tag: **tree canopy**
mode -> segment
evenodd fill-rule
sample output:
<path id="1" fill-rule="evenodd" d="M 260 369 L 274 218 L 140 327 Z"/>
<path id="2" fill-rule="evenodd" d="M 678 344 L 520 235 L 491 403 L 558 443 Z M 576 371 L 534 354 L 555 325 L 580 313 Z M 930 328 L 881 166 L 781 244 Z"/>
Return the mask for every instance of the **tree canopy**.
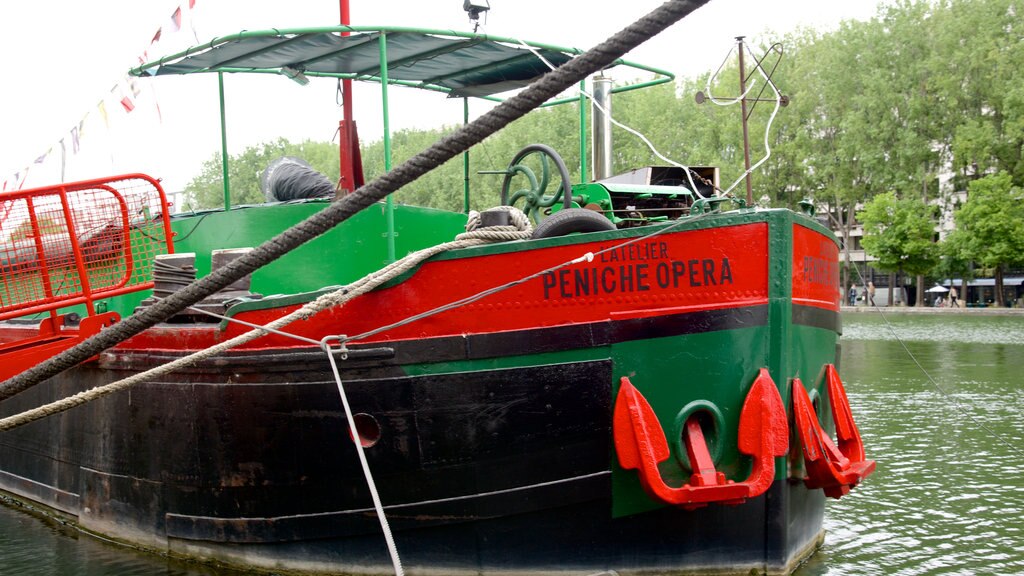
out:
<path id="1" fill-rule="evenodd" d="M 956 214 L 957 229 L 953 234 L 951 244 L 957 247 L 957 255 L 962 259 L 977 262 L 993 271 L 996 281 L 996 304 L 1002 306 L 1002 273 L 1006 268 L 1024 266 L 1024 189 L 1013 185 L 1010 175 L 1004 171 L 970 182 L 968 200 Z"/>
<path id="2" fill-rule="evenodd" d="M 934 207 L 922 203 L 916 199 L 900 199 L 890 191 L 876 196 L 865 204 L 863 211 L 858 213 L 857 217 L 864 227 L 863 243 L 866 250 L 878 257 L 877 267 L 882 270 L 907 272 L 913 274 L 926 274 L 938 263 L 939 252 L 934 240 Z"/>

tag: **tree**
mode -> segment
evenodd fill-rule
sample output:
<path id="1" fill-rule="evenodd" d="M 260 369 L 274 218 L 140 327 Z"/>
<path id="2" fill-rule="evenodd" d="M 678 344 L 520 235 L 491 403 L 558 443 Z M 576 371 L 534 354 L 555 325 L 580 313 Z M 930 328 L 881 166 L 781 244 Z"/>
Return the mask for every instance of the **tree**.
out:
<path id="1" fill-rule="evenodd" d="M 878 267 L 883 270 L 923 275 L 931 271 L 938 262 L 939 252 L 934 241 L 934 210 L 917 199 L 899 199 L 895 193 L 887 192 L 876 196 L 864 205 L 864 210 L 857 214 L 858 220 L 863 223 L 865 232 L 863 242 L 866 251 L 878 258 Z M 917 293 L 916 300 L 920 303 L 923 294 Z"/>
<path id="2" fill-rule="evenodd" d="M 975 272 L 973 262 L 967 255 L 967 243 L 970 236 L 962 230 L 953 230 L 939 245 L 941 255 L 939 264 L 935 267 L 934 274 L 940 278 L 947 278 L 951 280 L 955 277 L 960 277 L 961 281 L 960 294 L 966 302 L 968 282 L 974 278 Z"/>
<path id="3" fill-rule="evenodd" d="M 956 241 L 963 256 L 993 270 L 994 275 L 996 304 L 1003 307 L 1003 272 L 1006 268 L 1024 265 L 1024 189 L 1013 185 L 1011 177 L 1007 172 L 1001 172 L 970 182 L 967 201 L 955 214 L 957 229 Z"/>
<path id="4" fill-rule="evenodd" d="M 1024 90 L 1020 63 L 1024 60 L 1024 45 L 1019 40 L 1022 30 L 1020 4 L 1014 0 L 947 0 L 930 26 L 936 30 L 938 51 L 932 56 L 935 94 L 952 112 L 947 130 L 954 157 L 953 166 L 962 176 L 973 177 L 1001 170 L 1006 171 L 1017 185 L 1024 183 Z"/>

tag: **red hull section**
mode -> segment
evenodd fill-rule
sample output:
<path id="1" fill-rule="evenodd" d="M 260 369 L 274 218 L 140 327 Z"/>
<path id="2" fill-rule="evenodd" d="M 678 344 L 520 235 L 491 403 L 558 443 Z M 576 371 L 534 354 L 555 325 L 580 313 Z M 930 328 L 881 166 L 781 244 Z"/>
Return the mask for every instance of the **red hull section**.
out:
<path id="1" fill-rule="evenodd" d="M 514 282 L 592 252 L 595 258 L 547 273 L 477 301 L 374 336 L 365 342 L 402 340 L 486 333 L 617 319 L 633 318 L 765 304 L 768 296 L 768 225 L 761 222 L 720 228 L 666 234 L 624 245 L 620 242 L 596 242 L 435 261 L 424 264 L 411 277 L 394 286 L 375 291 L 287 328 L 287 332 L 315 339 L 331 334 L 355 335 L 408 318 L 492 288 Z M 159 349 L 204 348 L 248 330 L 245 326 L 231 325 L 223 332 L 213 329 L 154 328 L 124 343 L 121 347 Z M 292 306 L 240 313 L 237 319 L 264 325 L 299 306 Z M 270 334 L 240 348 L 295 348 L 296 340 Z"/>
<path id="2" fill-rule="evenodd" d="M 793 224 L 793 257 L 792 298 L 794 303 L 839 312 L 841 294 L 839 282 L 838 247 L 834 241 L 815 231 L 798 224 Z"/>

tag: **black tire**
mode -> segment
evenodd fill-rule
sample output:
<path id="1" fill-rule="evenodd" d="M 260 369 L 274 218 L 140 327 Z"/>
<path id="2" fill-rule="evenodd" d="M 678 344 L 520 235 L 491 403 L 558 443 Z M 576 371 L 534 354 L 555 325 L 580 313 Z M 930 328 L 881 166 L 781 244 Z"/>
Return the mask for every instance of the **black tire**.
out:
<path id="1" fill-rule="evenodd" d="M 616 226 L 602 214 L 588 209 L 578 208 L 570 208 L 561 210 L 546 218 L 536 227 L 532 235 L 533 239 L 558 237 L 574 233 L 580 233 L 616 230 Z"/>

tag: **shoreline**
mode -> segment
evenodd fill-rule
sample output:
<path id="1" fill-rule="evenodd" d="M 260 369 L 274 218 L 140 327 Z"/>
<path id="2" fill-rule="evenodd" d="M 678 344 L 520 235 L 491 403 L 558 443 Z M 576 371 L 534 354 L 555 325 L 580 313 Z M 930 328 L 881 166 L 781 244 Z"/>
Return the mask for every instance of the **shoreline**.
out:
<path id="1" fill-rule="evenodd" d="M 852 313 L 857 314 L 862 313 L 879 314 L 883 313 L 902 314 L 936 314 L 994 316 L 1024 316 L 1024 308 L 1000 308 L 996 307 L 970 308 L 931 307 L 885 306 L 841 306 L 840 311 L 844 314 Z"/>

